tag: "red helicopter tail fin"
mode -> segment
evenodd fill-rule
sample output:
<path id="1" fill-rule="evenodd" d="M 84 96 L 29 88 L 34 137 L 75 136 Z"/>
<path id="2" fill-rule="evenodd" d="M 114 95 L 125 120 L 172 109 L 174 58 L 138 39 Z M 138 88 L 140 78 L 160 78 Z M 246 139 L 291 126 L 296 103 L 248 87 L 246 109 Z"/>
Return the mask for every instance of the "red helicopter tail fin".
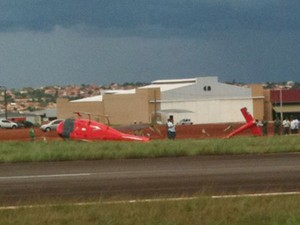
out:
<path id="1" fill-rule="evenodd" d="M 241 109 L 241 111 L 243 115 L 243 116 L 245 119 L 247 123 L 253 122 L 254 120 L 253 116 L 248 112 L 246 107 L 245 107 Z"/>
<path id="2" fill-rule="evenodd" d="M 226 138 L 229 138 L 247 129 L 251 128 L 252 134 L 257 136 L 261 136 L 262 135 L 262 131 L 261 131 L 260 127 L 257 126 L 256 122 L 251 114 L 248 112 L 246 107 L 245 107 L 241 109 L 241 111 L 246 121 L 246 124 L 243 125 L 237 129 L 233 131 L 233 132 L 226 136 Z"/>
<path id="3" fill-rule="evenodd" d="M 232 132 L 225 137 L 228 138 L 229 138 L 245 130 L 251 128 L 251 130 L 254 124 L 252 123 L 247 123 L 243 125 Z"/>

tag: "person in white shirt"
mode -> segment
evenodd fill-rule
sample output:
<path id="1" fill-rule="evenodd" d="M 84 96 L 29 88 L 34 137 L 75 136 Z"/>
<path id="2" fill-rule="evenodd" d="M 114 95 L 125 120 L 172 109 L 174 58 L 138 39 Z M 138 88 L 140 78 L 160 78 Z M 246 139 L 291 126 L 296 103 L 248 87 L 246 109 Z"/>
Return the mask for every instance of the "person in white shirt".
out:
<path id="1" fill-rule="evenodd" d="M 168 131 L 168 139 L 174 140 L 176 136 L 176 133 L 175 126 L 171 119 L 168 119 L 167 125 Z"/>
<path id="2" fill-rule="evenodd" d="M 293 118 L 291 122 L 291 128 L 290 126 L 291 130 L 292 135 L 293 134 L 297 134 L 299 129 L 299 120 L 297 118 Z"/>
<path id="3" fill-rule="evenodd" d="M 283 134 L 286 135 L 290 134 L 290 131 L 291 123 L 287 117 L 283 120 L 282 124 L 283 128 Z"/>

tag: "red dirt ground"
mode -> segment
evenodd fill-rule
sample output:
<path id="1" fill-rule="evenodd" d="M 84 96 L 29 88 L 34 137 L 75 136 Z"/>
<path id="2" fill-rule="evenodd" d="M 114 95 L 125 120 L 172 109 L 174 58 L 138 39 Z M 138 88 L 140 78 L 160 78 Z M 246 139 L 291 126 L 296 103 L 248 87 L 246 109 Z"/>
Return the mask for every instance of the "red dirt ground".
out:
<path id="1" fill-rule="evenodd" d="M 218 138 L 225 138 L 228 134 L 243 124 L 207 124 L 203 125 L 176 125 L 176 132 L 177 134 L 176 139 L 186 139 L 190 138 L 195 139 Z M 23 128 L 18 129 L 0 129 L 0 140 L 5 141 L 30 141 L 29 133 L 29 129 Z M 151 139 L 165 139 L 167 135 L 166 128 L 165 126 L 158 126 L 153 129 L 148 128 L 144 130 L 139 132 L 139 134 L 147 135 L 151 137 Z M 35 128 L 35 136 L 36 136 L 35 140 L 60 140 L 60 138 L 57 134 L 56 131 L 46 132 L 41 131 L 39 128 Z M 252 135 L 250 129 L 238 135 L 239 136 Z M 269 134 L 273 134 L 271 130 L 273 127 L 269 127 Z M 127 133 L 132 133 L 131 131 Z"/>

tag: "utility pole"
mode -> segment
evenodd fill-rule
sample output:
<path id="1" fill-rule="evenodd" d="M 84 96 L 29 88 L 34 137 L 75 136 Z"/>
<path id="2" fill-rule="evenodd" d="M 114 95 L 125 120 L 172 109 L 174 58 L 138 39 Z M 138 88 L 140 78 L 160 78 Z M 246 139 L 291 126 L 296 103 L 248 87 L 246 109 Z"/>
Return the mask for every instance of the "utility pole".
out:
<path id="1" fill-rule="evenodd" d="M 282 123 L 283 119 L 283 106 L 282 108 L 283 105 L 282 100 L 283 102 L 282 97 L 282 89 L 280 89 L 280 118 Z"/>
<path id="2" fill-rule="evenodd" d="M 4 98 L 5 112 L 5 119 L 7 120 L 8 117 L 7 112 L 7 88 L 4 86 L 0 86 L 0 88 L 3 88 L 4 90 Z"/>
<path id="3" fill-rule="evenodd" d="M 157 107 L 156 103 L 157 105 L 156 91 L 155 89 L 154 92 L 154 121 L 153 121 L 155 125 L 157 122 Z"/>

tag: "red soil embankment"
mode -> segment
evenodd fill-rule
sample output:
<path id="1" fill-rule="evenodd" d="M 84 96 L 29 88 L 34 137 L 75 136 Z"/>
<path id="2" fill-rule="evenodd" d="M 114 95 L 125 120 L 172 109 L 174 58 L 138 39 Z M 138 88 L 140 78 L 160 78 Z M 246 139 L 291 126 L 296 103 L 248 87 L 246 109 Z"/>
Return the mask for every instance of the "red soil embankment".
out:
<path id="1" fill-rule="evenodd" d="M 193 125 L 176 125 L 176 139 L 186 139 L 190 138 L 194 139 L 215 138 L 224 138 L 230 133 L 242 125 L 243 124 L 215 124 Z M 0 140 L 4 140 L 9 141 L 9 140 L 16 141 L 30 141 L 29 128 L 21 128 L 19 129 L 0 129 Z M 149 127 L 137 133 L 139 134 L 146 135 L 151 137 L 151 139 L 163 139 L 167 138 L 167 131 L 166 126 L 162 125 L 153 127 Z M 35 140 L 58 140 L 61 138 L 57 135 L 56 131 L 46 132 L 41 131 L 39 128 L 35 128 Z M 247 130 L 237 135 L 241 136 L 252 135 L 251 130 Z M 269 127 L 269 131 L 272 129 Z M 134 133 L 129 131 L 127 132 Z"/>

